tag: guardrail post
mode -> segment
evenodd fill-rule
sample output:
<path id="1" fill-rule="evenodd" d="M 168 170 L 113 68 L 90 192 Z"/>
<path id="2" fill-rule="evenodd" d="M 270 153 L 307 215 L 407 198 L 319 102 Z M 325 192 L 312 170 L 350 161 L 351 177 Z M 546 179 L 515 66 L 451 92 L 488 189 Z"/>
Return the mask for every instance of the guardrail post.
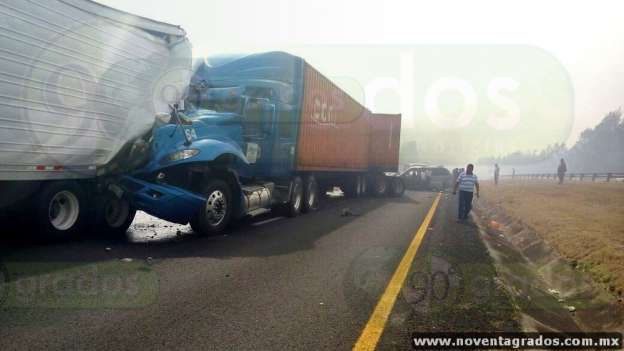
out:
<path id="1" fill-rule="evenodd" d="M 595 182 L 596 178 L 597 178 L 597 174 L 595 172 L 592 176 L 592 182 Z"/>
<path id="2" fill-rule="evenodd" d="M 608 173 L 607 176 L 607 182 L 610 182 L 610 180 L 612 177 L 612 173 Z"/>
<path id="3" fill-rule="evenodd" d="M 580 176 L 580 181 L 583 181 L 584 177 L 584 173 L 581 173 Z"/>

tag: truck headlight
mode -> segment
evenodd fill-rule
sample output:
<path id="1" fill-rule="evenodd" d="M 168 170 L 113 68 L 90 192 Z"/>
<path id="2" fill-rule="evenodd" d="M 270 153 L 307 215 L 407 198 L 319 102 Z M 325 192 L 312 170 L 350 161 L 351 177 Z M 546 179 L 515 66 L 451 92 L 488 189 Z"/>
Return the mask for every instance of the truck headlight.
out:
<path id="1" fill-rule="evenodd" d="M 177 151 L 173 153 L 166 156 L 166 160 L 170 162 L 173 162 L 188 159 L 193 157 L 200 153 L 200 150 L 196 149 L 185 149 L 183 150 Z"/>

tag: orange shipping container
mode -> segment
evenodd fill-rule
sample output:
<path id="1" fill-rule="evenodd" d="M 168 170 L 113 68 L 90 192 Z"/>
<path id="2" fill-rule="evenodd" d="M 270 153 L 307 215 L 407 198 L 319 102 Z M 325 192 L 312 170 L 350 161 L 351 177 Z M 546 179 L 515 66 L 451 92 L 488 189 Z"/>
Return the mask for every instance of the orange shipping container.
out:
<path id="1" fill-rule="evenodd" d="M 364 171 L 368 169 L 369 147 L 369 124 L 370 112 L 310 65 L 305 62 L 304 67 L 304 80 L 303 101 L 300 119 L 299 134 L 297 146 L 296 170 L 301 171 Z"/>
<path id="2" fill-rule="evenodd" d="M 401 119 L 401 115 L 377 114 L 371 114 L 370 119 L 369 168 L 386 172 L 395 172 L 398 170 L 400 142 Z"/>

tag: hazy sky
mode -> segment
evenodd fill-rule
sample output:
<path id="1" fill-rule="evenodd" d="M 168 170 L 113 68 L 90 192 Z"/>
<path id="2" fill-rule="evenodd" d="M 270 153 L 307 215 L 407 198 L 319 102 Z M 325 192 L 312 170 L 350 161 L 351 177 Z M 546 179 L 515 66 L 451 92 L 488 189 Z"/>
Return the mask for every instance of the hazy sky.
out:
<path id="1" fill-rule="evenodd" d="M 571 79 L 570 89 L 573 124 L 567 142 L 573 143 L 583 129 L 594 126 L 607 112 L 622 106 L 624 87 L 624 26 L 622 22 L 624 2 L 584 2 L 585 6 L 565 1 L 465 1 L 461 2 L 439 1 L 353 1 L 319 0 L 309 1 L 275 0 L 252 1 L 232 0 L 195 1 L 187 0 L 99 0 L 100 2 L 123 10 L 171 23 L 182 25 L 188 33 L 196 56 L 233 52 L 240 53 L 283 49 L 300 54 L 327 75 L 333 77 L 344 77 L 347 70 L 348 79 L 367 82 L 371 77 L 363 77 L 364 73 L 375 75 L 377 67 L 370 67 L 367 73 L 350 67 L 350 63 L 366 61 L 366 50 L 351 54 L 343 46 L 366 47 L 373 45 L 399 45 L 408 47 L 421 44 L 460 44 L 469 48 L 476 44 L 517 44 L 537 47 L 549 52 Z M 373 62 L 399 66 L 398 56 L 394 58 L 383 57 Z M 339 48 L 340 55 L 332 55 L 326 44 Z M 363 94 L 350 91 L 357 99 L 364 101 Z"/>

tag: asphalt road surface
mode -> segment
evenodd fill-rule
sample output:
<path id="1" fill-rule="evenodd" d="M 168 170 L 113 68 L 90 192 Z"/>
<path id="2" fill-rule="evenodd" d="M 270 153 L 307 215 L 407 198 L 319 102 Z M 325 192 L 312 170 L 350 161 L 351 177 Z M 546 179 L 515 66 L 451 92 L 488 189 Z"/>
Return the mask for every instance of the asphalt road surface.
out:
<path id="1" fill-rule="evenodd" d="M 0 349 L 59 350 L 141 349 L 162 350 L 178 349 L 193 350 L 350 350 L 359 338 L 387 285 L 435 199 L 437 193 L 409 192 L 401 198 L 326 199 L 320 211 L 291 219 L 267 216 L 234 227 L 223 237 L 202 237 L 194 234 L 189 227 L 171 224 L 139 214 L 126 241 L 87 237 L 71 243 L 42 246 L 23 240 L 1 240 L 0 253 L 4 283 L 0 283 Z M 466 262 L 479 273 L 467 272 L 471 281 L 475 274 L 483 274 L 482 279 L 494 279 L 494 270 L 475 228 L 469 224 L 457 224 L 454 220 L 454 199 L 444 194 L 429 230 L 379 343 L 378 349 L 410 349 L 410 332 L 422 330 L 466 330 L 515 329 L 511 310 L 504 296 L 496 296 L 485 303 L 482 296 L 461 290 L 461 310 L 457 311 L 457 301 L 439 299 L 453 295 L 455 271 L 448 269 Z M 435 308 L 428 294 L 427 281 L 419 279 L 425 267 L 443 267 L 450 280 L 445 296 L 438 292 Z"/>

